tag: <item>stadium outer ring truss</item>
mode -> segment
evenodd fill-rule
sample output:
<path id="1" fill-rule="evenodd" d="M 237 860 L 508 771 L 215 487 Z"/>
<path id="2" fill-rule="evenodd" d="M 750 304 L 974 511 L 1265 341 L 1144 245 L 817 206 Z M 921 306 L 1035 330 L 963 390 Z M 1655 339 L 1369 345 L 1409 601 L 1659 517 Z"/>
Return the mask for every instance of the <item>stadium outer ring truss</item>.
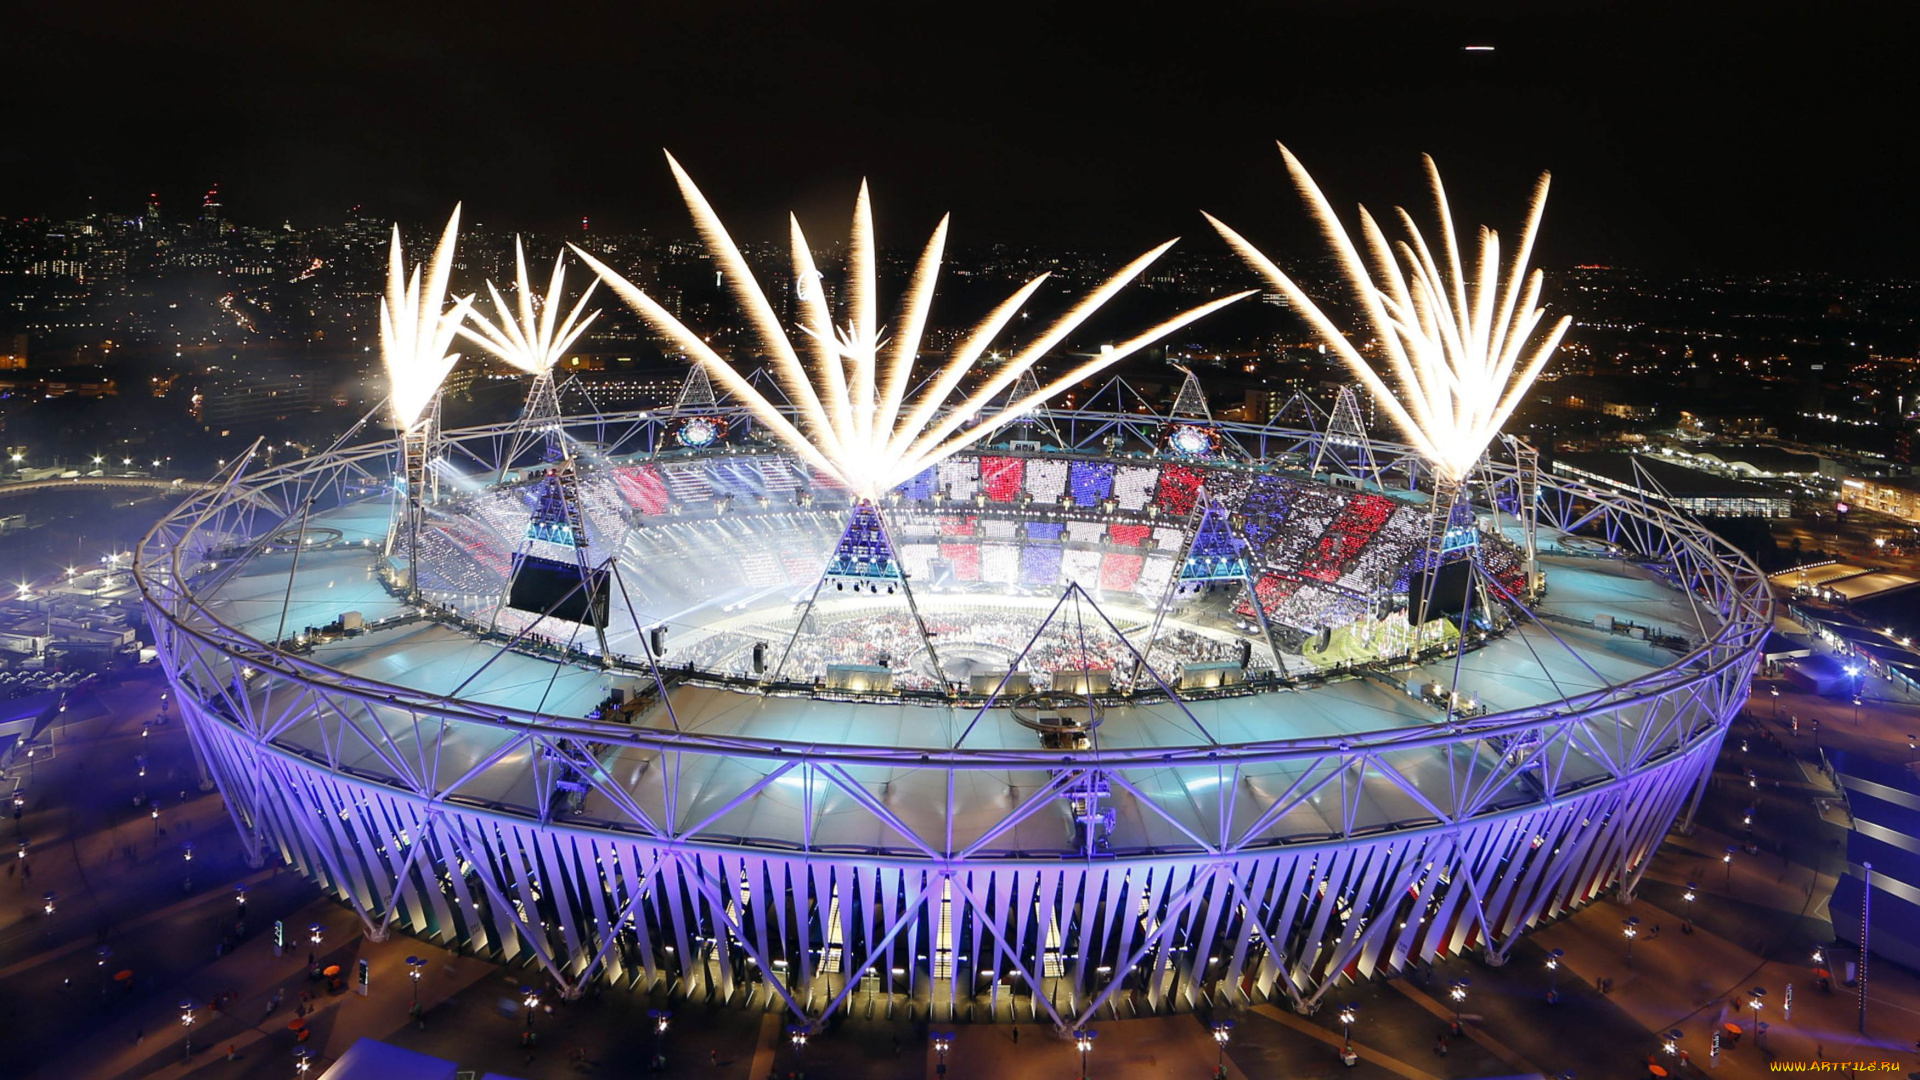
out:
<path id="1" fill-rule="evenodd" d="M 235 547 L 281 533 L 321 506 L 388 491 L 397 441 L 337 447 L 317 457 L 251 472 L 251 452 L 161 520 L 143 541 L 133 567 L 192 741 L 257 862 L 274 853 L 353 908 L 376 940 L 396 928 L 546 971 L 563 994 L 579 994 L 596 978 L 789 1012 L 811 1026 L 860 1000 L 917 1001 L 938 1019 L 1043 1018 L 1066 1030 L 1105 1016 L 1277 999 L 1309 1012 L 1337 983 L 1472 949 L 1501 964 L 1522 932 L 1615 887 L 1630 896 L 1665 832 L 1697 805 L 1729 722 L 1742 704 L 1773 610 L 1764 578 L 1744 556 L 1685 515 L 1624 493 L 1542 473 L 1537 482 L 1540 521 L 1560 531 L 1601 537 L 1718 619 L 1719 630 L 1652 675 L 1536 707 L 1360 736 L 1084 752 L 829 745 L 664 731 L 473 704 L 342 673 L 246 636 L 224 623 L 203 597 L 231 572 Z M 381 729 L 399 715 L 419 732 L 477 723 L 505 733 L 495 754 L 574 763 L 609 745 L 633 748 L 677 764 L 716 754 L 765 764 L 744 800 L 779 778 L 880 822 L 900 844 L 865 852 L 707 836 L 710 821 L 655 820 L 604 773 L 586 769 L 586 782 L 628 812 L 629 821 L 585 823 L 462 797 L 462 777 L 440 776 L 434 760 L 405 761 Z M 1218 830 L 1180 828 L 1185 844 L 1092 857 L 1034 858 L 992 842 L 1092 774 L 1127 801 L 1142 771 L 1186 767 L 1219 770 L 1236 791 L 1241 767 L 1291 761 L 1299 778 L 1257 808 L 1257 829 L 1225 799 Z M 966 844 L 912 830 L 887 804 L 885 777 L 910 769 L 958 775 L 978 769 L 1027 777 L 994 826 Z M 1149 445 L 1165 417 L 1089 407 L 1046 415 L 1062 441 L 1079 448 Z M 653 448 L 672 417 L 658 411 L 568 416 L 565 429 L 609 454 Z M 1316 429 L 1215 425 L 1254 462 L 1316 454 L 1323 436 Z M 1294 807 L 1337 795 L 1342 827 L 1328 834 L 1252 839 Z M 516 428 L 509 423 L 445 432 L 446 451 L 495 468 Z M 1447 790 L 1421 791 L 1388 760 L 1414 748 L 1449 748 Z M 1365 827 L 1356 818 L 1362 795 L 1385 784 L 1424 808 L 1420 819 Z M 1503 501 L 1530 487 L 1516 465 L 1489 462 L 1477 491 Z M 1415 481 L 1422 467 L 1405 446 L 1371 440 L 1380 470 Z M 1550 758 L 1573 747 L 1605 765 L 1601 774 L 1563 785 Z M 299 719 L 319 719 L 327 747 L 289 746 L 280 735 Z M 345 769 L 337 751 L 347 742 L 372 748 L 384 770 Z M 1505 799 L 1522 769 L 1537 770 L 1534 799 Z"/>

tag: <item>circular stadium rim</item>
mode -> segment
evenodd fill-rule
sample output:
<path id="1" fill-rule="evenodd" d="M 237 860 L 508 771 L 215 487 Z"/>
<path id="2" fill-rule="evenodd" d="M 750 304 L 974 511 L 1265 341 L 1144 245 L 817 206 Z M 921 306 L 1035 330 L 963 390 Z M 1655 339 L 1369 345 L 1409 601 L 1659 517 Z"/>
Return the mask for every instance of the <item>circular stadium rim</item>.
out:
<path id="1" fill-rule="evenodd" d="M 1273 998 L 1311 1009 L 1337 984 L 1472 948 L 1501 963 L 1522 931 L 1616 886 L 1630 893 L 1673 820 L 1691 814 L 1731 717 L 1739 710 L 1772 613 L 1764 579 L 1745 557 L 1683 514 L 1623 492 L 1540 473 L 1537 506 L 1545 530 L 1600 536 L 1623 555 L 1608 566 L 1666 584 L 1714 626 L 1670 662 L 1642 676 L 1528 707 L 1408 729 L 1215 745 L 1073 752 L 832 745 L 642 729 L 472 702 L 342 673 L 249 637 L 225 623 L 203 586 L 231 579 L 234 548 L 299 525 L 321 500 L 338 506 L 385 490 L 397 440 L 352 446 L 254 473 L 245 459 L 163 519 L 142 542 L 134 568 L 193 742 L 256 859 L 281 857 L 352 907 L 376 939 L 395 928 L 543 968 L 566 995 L 600 978 L 787 1011 L 812 1024 L 864 997 L 919 1002 L 939 1017 L 1019 1015 L 1068 1028 L 1121 1013 Z M 596 760 L 611 747 L 646 761 L 663 786 L 691 762 L 750 762 L 763 771 L 735 800 L 787 787 L 811 814 L 855 814 L 885 845 L 774 844 L 707 831 L 717 814 L 650 813 Z M 437 764 L 464 732 L 489 732 L 488 760 L 524 759 L 536 783 L 583 782 L 628 819 L 586 823 L 470 797 Z M 1177 842 L 1095 857 L 1034 857 L 993 843 L 1086 792 L 1143 818 Z M 1070 446 L 1095 447 L 1116 436 L 1148 445 L 1163 416 L 1089 409 L 1050 412 Z M 669 416 L 656 410 L 568 417 L 562 424 L 596 446 L 653 445 Z M 930 776 L 949 791 L 945 836 L 911 828 L 889 800 L 901 777 Z M 1214 425 L 1258 462 L 1317 452 L 1317 429 Z M 1220 777 L 1194 825 L 1166 815 L 1144 789 L 1208 769 Z M 1011 780 L 1002 803 L 956 838 L 951 791 L 990 772 Z M 1332 831 L 1270 840 L 1269 827 L 1288 814 L 1337 800 Z M 1496 500 L 1527 488 L 1520 467 L 1490 460 L 1476 490 Z M 447 444 L 497 449 L 511 440 L 514 422 L 444 432 Z M 1381 470 L 1417 481 L 1421 465 L 1405 446 L 1371 439 Z M 1439 757 L 1445 784 L 1423 789 L 1402 771 L 1412 753 Z M 1420 808 L 1417 816 L 1363 823 L 1358 808 L 1387 801 Z M 1282 779 L 1266 789 L 1248 782 L 1256 767 Z M 313 743 L 286 738 L 303 724 Z"/>

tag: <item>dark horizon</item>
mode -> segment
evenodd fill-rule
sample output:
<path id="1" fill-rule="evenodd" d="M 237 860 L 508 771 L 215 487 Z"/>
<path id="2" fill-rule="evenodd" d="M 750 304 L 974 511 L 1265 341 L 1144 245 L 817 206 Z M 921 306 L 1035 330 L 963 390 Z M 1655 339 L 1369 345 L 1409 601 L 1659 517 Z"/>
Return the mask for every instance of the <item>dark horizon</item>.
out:
<path id="1" fill-rule="evenodd" d="M 1342 212 L 1404 204 L 1424 221 L 1431 212 L 1419 154 L 1436 156 L 1461 223 L 1514 231 L 1537 173 L 1555 173 L 1538 263 L 1608 263 L 1667 271 L 1909 273 L 1920 220 L 1896 211 L 1918 156 L 1909 140 L 1889 139 L 1879 115 L 1901 96 L 1902 37 L 1875 25 L 1878 6 L 1833 13 L 1749 6 L 1666 11 L 1646 4 L 1574 3 L 1545 14 L 1509 3 L 1446 13 L 1375 1 L 1329 13 L 1233 3 L 1202 17 L 1143 5 L 1088 14 L 1037 6 L 946 23 L 943 9 L 817 12 L 788 6 L 550 15 L 542 26 L 506 4 L 467 4 L 457 15 L 397 13 L 371 6 L 302 11 L 243 4 L 186 18 L 144 6 L 23 11 L 0 52 L 15 86 L 37 88 L 0 151 L 0 212 L 10 216 L 134 212 L 157 189 L 168 217 L 197 215 L 200 193 L 218 183 L 227 218 L 252 224 L 336 222 L 356 203 L 380 217 L 435 224 L 458 199 L 469 222 L 502 229 L 576 230 L 691 232 L 660 150 L 672 149 L 742 239 L 779 239 L 792 208 L 819 244 L 841 239 L 860 177 L 871 179 L 883 244 L 911 248 L 950 210 L 958 247 L 1010 242 L 1124 251 L 1183 234 L 1188 250 L 1218 245 L 1198 213 L 1207 209 L 1280 253 L 1320 249 L 1273 145 L 1285 139 Z"/>

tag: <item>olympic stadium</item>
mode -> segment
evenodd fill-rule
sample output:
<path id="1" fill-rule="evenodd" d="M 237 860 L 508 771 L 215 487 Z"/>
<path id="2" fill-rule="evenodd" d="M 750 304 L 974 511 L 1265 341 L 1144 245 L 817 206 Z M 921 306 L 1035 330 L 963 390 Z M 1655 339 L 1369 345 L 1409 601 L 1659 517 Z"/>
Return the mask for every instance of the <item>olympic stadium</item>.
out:
<path id="1" fill-rule="evenodd" d="M 135 568 L 189 732 L 257 859 L 282 858 L 353 908 L 375 938 L 398 930 L 544 971 L 568 994 L 602 980 L 822 1020 L 841 1010 L 914 1004 L 938 1019 L 1040 1018 L 1058 1025 L 1252 999 L 1312 1010 L 1337 985 L 1471 949 L 1501 964 L 1522 932 L 1614 888 L 1630 894 L 1666 831 L 1693 811 L 1772 618 L 1766 582 L 1743 555 L 1670 506 L 1544 472 L 1525 442 L 1495 435 L 1502 411 L 1466 408 L 1485 435 L 1460 454 L 1408 420 L 1406 444 L 1367 434 L 1351 387 L 1326 411 L 1299 399 L 1272 426 L 1216 422 L 1190 373 L 1170 409 L 1156 409 L 1112 375 L 1076 409 L 1050 408 L 1030 369 L 1052 340 L 957 402 L 967 344 L 917 403 L 906 393 L 924 308 L 916 276 L 896 362 L 873 330 L 869 282 L 836 345 L 821 303 L 822 360 L 808 369 L 756 292 L 736 283 L 776 370 L 747 377 L 685 333 L 692 373 L 677 400 L 649 412 L 563 412 L 550 368 L 586 301 L 559 323 L 561 281 L 502 348 L 545 355 L 518 420 L 449 430 L 437 424 L 437 373 L 409 387 L 398 341 L 439 365 L 466 310 L 405 279 L 397 242 L 383 330 L 418 311 L 424 330 L 386 332 L 398 436 L 342 442 L 310 460 L 262 468 L 248 455 L 163 519 L 142 544 Z M 673 337 L 685 329 L 583 251 L 615 292 Z M 1068 373 L 1073 385 L 1184 322 L 1176 318 Z"/>

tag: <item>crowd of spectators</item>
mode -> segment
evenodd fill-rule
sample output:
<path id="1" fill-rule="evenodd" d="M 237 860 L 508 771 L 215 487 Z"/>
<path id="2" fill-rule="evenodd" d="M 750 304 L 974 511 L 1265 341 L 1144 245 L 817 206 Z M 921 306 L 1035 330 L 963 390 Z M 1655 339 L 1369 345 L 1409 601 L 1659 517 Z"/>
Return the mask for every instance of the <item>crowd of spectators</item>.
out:
<path id="1" fill-rule="evenodd" d="M 887 517 L 897 555 L 934 618 L 947 618 L 935 598 L 945 589 L 1047 591 L 1075 583 L 1095 596 L 1121 594 L 1150 607 L 1164 594 L 1203 499 L 1221 501 L 1248 547 L 1255 595 L 1270 621 L 1309 633 L 1368 619 L 1382 597 L 1406 588 L 1402 572 L 1427 535 L 1423 506 L 1292 476 L 1192 462 L 1140 463 L 989 454 L 955 456 L 913 478 L 890 496 Z M 584 472 L 577 485 L 596 564 L 618 547 L 623 581 L 643 621 L 740 598 L 750 592 L 797 604 L 819 579 L 846 517 L 843 496 L 812 507 L 807 493 L 820 484 L 804 467 L 776 453 L 637 461 Z M 511 557 L 527 547 L 527 528 L 542 480 L 536 477 L 457 498 L 439 507 L 421 550 L 423 583 L 448 594 L 496 597 L 504 588 Z M 877 653 L 899 628 L 884 620 L 820 637 L 802 660 L 809 670 L 842 652 Z M 707 633 L 686 650 L 697 664 L 744 669 L 754 633 Z M 1495 540 L 1496 573 L 1518 587 L 1518 554 Z M 1250 618 L 1254 607 L 1243 597 L 1236 610 Z M 982 636 L 968 614 L 964 632 Z"/>

